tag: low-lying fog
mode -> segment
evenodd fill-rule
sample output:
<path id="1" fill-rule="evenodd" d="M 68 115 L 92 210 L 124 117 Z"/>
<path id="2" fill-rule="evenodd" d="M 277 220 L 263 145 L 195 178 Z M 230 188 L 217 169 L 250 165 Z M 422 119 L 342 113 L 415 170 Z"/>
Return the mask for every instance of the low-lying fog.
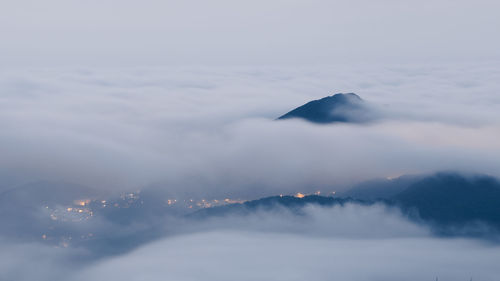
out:
<path id="1" fill-rule="evenodd" d="M 324 208 L 315 206 L 307 206 L 301 215 L 295 215 L 283 209 L 264 211 L 248 216 L 227 216 L 204 221 L 174 219 L 164 223 L 174 231 L 165 237 L 122 255 L 102 257 L 95 260 L 83 260 L 78 257 L 86 254 L 84 248 L 52 248 L 36 244 L 1 243 L 0 268 L 2 280 L 179 280 L 325 280 L 340 279 L 348 281 L 367 280 L 433 280 L 437 277 L 441 280 L 494 280 L 498 277 L 498 261 L 500 257 L 500 246 L 477 240 L 439 238 L 431 236 L 427 228 L 410 222 L 396 210 L 381 205 L 365 206 L 348 204 L 343 207 Z"/>

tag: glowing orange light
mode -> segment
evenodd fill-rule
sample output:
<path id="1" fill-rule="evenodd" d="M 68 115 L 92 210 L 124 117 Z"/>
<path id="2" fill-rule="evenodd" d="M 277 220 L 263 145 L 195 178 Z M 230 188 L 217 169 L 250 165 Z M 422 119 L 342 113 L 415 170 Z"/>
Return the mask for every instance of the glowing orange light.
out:
<path id="1" fill-rule="evenodd" d="M 305 196 L 305 195 L 299 192 L 294 196 L 297 198 L 304 198 Z"/>
<path id="2" fill-rule="evenodd" d="M 80 206 L 84 206 L 90 203 L 91 200 L 87 199 L 83 200 L 76 200 L 75 199 L 74 204 Z"/>

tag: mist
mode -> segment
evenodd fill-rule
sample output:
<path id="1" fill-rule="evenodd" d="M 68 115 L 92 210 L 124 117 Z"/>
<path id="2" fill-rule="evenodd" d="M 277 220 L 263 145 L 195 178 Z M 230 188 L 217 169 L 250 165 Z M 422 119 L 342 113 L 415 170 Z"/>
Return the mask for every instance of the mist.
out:
<path id="1" fill-rule="evenodd" d="M 411 173 L 427 173 L 440 170 L 454 170 L 484 173 L 498 176 L 499 136 L 497 68 L 495 64 L 463 65 L 461 73 L 444 65 L 426 66 L 409 65 L 396 67 L 352 66 L 293 70 L 286 68 L 206 68 L 92 69 L 35 69 L 28 71 L 4 70 L 0 84 L 3 95 L 0 99 L 2 131 L 0 135 L 1 147 L 0 173 L 4 190 L 27 183 L 42 180 L 76 183 L 111 192 L 135 190 L 154 185 L 174 194 L 188 196 L 237 196 L 255 198 L 259 196 L 317 190 L 338 191 L 354 183 L 378 177 L 391 177 Z M 310 100 L 333 94 L 339 92 L 357 92 L 381 118 L 369 124 L 337 124 L 320 126 L 297 120 L 274 121 L 278 116 Z"/>
<path id="2" fill-rule="evenodd" d="M 55 248 L 37 244 L 0 244 L 10 255 L 2 255 L 2 277 L 17 280 L 88 280 L 123 280 L 234 280 L 235 276 L 242 280 L 270 279 L 281 280 L 330 280 L 333 276 L 347 280 L 433 280 L 437 277 L 441 280 L 459 280 L 463 279 L 494 280 L 498 273 L 496 262 L 500 256 L 498 244 L 479 240 L 458 238 L 454 239 L 433 237 L 428 226 L 409 221 L 398 209 L 377 204 L 370 206 L 348 204 L 327 208 L 311 205 L 304 208 L 300 216 L 286 209 L 274 208 L 270 210 L 262 210 L 250 215 L 231 215 L 200 221 L 174 219 L 164 223 L 171 230 L 164 237 L 123 254 L 100 257 L 92 260 L 78 258 L 85 255 L 85 248 Z M 31 264 L 32 269 L 28 271 L 22 269 Z"/>
<path id="3" fill-rule="evenodd" d="M 83 273 L 82 277 L 74 280 L 125 278 L 129 280 L 162 280 L 166 279 L 181 280 L 250 280 L 330 280 L 337 277 L 347 281 L 362 280 L 434 280 L 437 275 L 440 280 L 468 280 L 471 276 L 480 280 L 494 280 L 498 273 L 495 262 L 498 258 L 498 248 L 485 247 L 472 241 L 451 241 L 426 238 L 387 239 L 379 240 L 370 239 L 328 238 L 315 238 L 282 234 L 265 235 L 236 232 L 213 232 L 180 237 L 172 240 L 167 240 L 148 246 L 130 254 L 101 264 Z"/>

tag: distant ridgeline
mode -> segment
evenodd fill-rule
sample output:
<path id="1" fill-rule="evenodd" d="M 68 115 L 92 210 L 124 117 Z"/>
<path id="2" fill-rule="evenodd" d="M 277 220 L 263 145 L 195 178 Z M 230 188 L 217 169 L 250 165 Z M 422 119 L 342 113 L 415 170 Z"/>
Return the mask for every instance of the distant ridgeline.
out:
<path id="1" fill-rule="evenodd" d="M 371 121 L 375 119 L 374 113 L 364 100 L 354 93 L 348 93 L 344 94 L 341 93 L 326 97 L 318 100 L 314 100 L 294 109 L 278 118 L 276 120 L 281 120 L 295 118 L 300 118 L 315 123 L 323 124 L 339 122 L 350 123 L 358 123 Z"/>
<path id="2" fill-rule="evenodd" d="M 311 195 L 300 198 L 292 196 L 275 196 L 247 202 L 199 210 L 192 215 L 196 217 L 217 216 L 232 214 L 248 215 L 258 210 L 267 210 L 277 206 L 287 208 L 299 215 L 303 207 L 309 204 L 314 204 L 325 206 L 343 205 L 349 203 L 365 205 L 382 204 L 399 208 L 411 219 L 429 224 L 437 234 L 448 235 L 460 235 L 483 236 L 493 234 L 498 235 L 500 231 L 500 183 L 494 178 L 487 176 L 480 176 L 466 177 L 456 173 L 438 173 L 432 176 L 404 177 L 399 179 L 374 181 L 365 183 L 346 192 L 337 197 L 330 197 Z"/>
<path id="3" fill-rule="evenodd" d="M 494 178 L 480 175 L 466 176 L 456 173 L 447 172 L 431 175 L 407 176 L 391 179 L 381 179 L 364 182 L 343 193 L 337 192 L 334 197 L 326 196 L 297 194 L 296 196 L 273 196 L 250 201 L 242 201 L 226 199 L 222 200 L 222 205 L 218 205 L 211 201 L 182 200 L 170 199 L 157 188 L 145 189 L 139 192 L 122 194 L 118 197 L 111 195 L 106 198 L 99 198 L 95 190 L 81 186 L 62 183 L 41 182 L 17 187 L 0 194 L 0 235 L 30 241 L 37 239 L 44 242 L 65 247 L 70 243 L 76 246 L 83 246 L 98 254 L 126 251 L 146 242 L 160 237 L 172 229 L 163 223 L 166 217 L 188 218 L 194 221 L 221 216 L 245 216 L 266 210 L 285 209 L 298 216 L 306 215 L 304 207 L 310 204 L 327 207 L 351 204 L 366 206 L 377 204 L 399 209 L 409 219 L 429 226 L 437 235 L 470 236 L 498 240 L 500 236 L 500 183 Z M 129 233 L 124 230 L 133 229 L 135 225 L 141 225 L 140 229 Z M 100 227 L 101 223 L 94 222 L 108 222 L 111 227 Z"/>

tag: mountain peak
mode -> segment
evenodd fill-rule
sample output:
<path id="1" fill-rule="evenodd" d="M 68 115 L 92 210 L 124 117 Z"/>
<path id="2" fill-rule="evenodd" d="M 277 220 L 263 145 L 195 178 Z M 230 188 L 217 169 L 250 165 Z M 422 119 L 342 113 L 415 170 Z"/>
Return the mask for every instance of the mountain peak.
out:
<path id="1" fill-rule="evenodd" d="M 354 93 L 338 93 L 331 96 L 326 97 L 324 98 L 329 98 L 346 99 L 355 99 L 361 101 L 363 100 L 356 94 Z"/>
<path id="2" fill-rule="evenodd" d="M 334 95 L 325 97 L 321 99 L 311 101 L 301 106 L 294 109 L 278 118 L 280 120 L 294 118 L 300 118 L 315 123 L 353 122 L 361 122 L 365 120 L 359 116 L 364 117 L 366 109 L 364 102 L 359 96 L 354 93 L 339 93 Z"/>

